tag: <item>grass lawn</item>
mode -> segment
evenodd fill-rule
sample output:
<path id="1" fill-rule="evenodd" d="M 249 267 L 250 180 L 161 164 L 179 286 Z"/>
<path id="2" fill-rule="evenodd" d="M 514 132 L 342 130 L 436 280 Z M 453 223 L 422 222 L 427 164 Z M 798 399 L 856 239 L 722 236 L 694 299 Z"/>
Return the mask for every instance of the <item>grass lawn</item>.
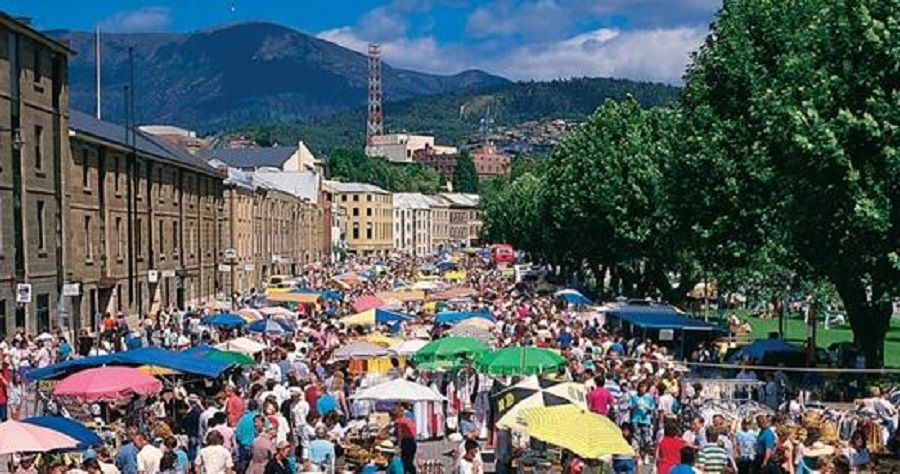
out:
<path id="1" fill-rule="evenodd" d="M 900 367 L 900 319 L 894 318 L 891 323 L 891 327 L 886 336 L 884 353 L 886 367 L 896 368 Z M 821 320 L 816 330 L 817 346 L 821 348 L 826 348 L 833 343 L 854 340 L 849 324 L 838 328 L 833 327 L 826 330 Z M 785 320 L 785 339 L 793 343 L 805 343 L 807 327 L 804 322 L 802 316 L 798 314 L 792 314 Z M 778 332 L 778 319 L 763 320 L 750 316 L 746 313 L 739 312 L 740 319 L 748 321 L 753 329 L 752 340 L 766 338 L 770 332 Z"/>

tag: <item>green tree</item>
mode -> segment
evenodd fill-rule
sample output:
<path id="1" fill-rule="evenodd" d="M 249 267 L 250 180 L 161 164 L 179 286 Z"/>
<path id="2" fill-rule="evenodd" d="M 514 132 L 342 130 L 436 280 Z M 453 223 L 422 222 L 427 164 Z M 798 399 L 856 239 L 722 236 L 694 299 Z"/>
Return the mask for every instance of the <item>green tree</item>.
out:
<path id="1" fill-rule="evenodd" d="M 415 192 L 432 193 L 437 192 L 440 185 L 440 177 L 437 172 L 418 163 L 393 163 L 384 158 L 378 157 L 368 157 L 362 151 L 354 150 L 338 149 L 330 156 L 327 162 L 326 174 L 331 179 L 349 182 L 361 182 L 373 184 L 392 192 Z"/>
<path id="2" fill-rule="evenodd" d="M 462 152 L 458 156 L 454 170 L 452 180 L 454 192 L 467 193 L 477 193 L 479 185 L 477 171 L 473 161 L 467 152 Z"/>
<path id="3" fill-rule="evenodd" d="M 869 366 L 883 365 L 883 342 L 891 318 L 891 298 L 900 289 L 900 271 L 895 260 L 900 243 L 900 105 L 896 78 L 900 65 L 900 0 L 726 0 L 709 36 L 686 76 L 683 105 L 690 131 L 684 141 L 689 145 L 677 175 L 682 186 L 694 188 L 694 223 L 699 242 L 720 258 L 709 260 L 736 269 L 760 248 L 782 246 L 799 260 L 796 270 L 809 271 L 811 280 L 822 277 L 834 285 L 846 309 L 857 344 L 865 351 Z"/>

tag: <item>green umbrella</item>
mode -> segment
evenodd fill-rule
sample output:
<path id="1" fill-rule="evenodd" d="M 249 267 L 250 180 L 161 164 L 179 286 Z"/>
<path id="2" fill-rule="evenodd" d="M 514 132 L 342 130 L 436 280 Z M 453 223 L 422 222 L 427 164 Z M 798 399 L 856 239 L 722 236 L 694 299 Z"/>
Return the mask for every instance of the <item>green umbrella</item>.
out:
<path id="1" fill-rule="evenodd" d="M 507 347 L 493 352 L 480 354 L 474 361 L 474 365 L 479 371 L 494 375 L 531 375 L 555 371 L 566 363 L 566 359 L 550 350 L 532 347 Z"/>
<path id="2" fill-rule="evenodd" d="M 460 368 L 458 361 L 446 360 L 435 360 L 431 361 L 426 361 L 416 365 L 415 367 L 420 370 L 442 372 L 453 371 Z"/>
<path id="3" fill-rule="evenodd" d="M 414 360 L 418 363 L 429 361 L 454 359 L 466 356 L 471 356 L 490 351 L 489 347 L 477 339 L 469 337 L 446 337 L 432 341 L 424 346 L 414 354 Z"/>
<path id="4" fill-rule="evenodd" d="M 202 356 L 203 359 L 212 361 L 223 362 L 235 365 L 241 365 L 250 366 L 258 364 L 253 358 L 244 354 L 230 351 L 217 350 L 215 349 L 208 352 Z"/>

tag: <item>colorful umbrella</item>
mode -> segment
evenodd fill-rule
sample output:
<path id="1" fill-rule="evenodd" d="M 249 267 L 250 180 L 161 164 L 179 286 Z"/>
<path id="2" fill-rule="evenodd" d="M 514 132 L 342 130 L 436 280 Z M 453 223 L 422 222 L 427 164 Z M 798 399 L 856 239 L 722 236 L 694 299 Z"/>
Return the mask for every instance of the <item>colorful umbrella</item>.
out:
<path id="1" fill-rule="evenodd" d="M 385 348 L 373 343 L 362 341 L 351 343 L 351 344 L 340 347 L 333 352 L 332 358 L 335 360 L 368 359 L 389 356 L 390 352 Z"/>
<path id="2" fill-rule="evenodd" d="M 262 319 L 249 324 L 246 328 L 248 332 L 273 335 L 282 335 L 294 332 L 294 328 L 282 320 L 269 318 L 271 319 Z"/>
<path id="3" fill-rule="evenodd" d="M 10 420 L 0 423 L 0 454 L 43 452 L 76 448 L 79 444 L 78 440 L 55 430 L 29 423 Z"/>
<path id="4" fill-rule="evenodd" d="M 632 456 L 634 453 L 632 448 L 622 435 L 621 430 L 608 418 L 571 405 L 523 409 L 521 413 L 528 435 L 552 445 L 567 449 L 586 459 L 598 459 L 604 456 L 615 455 Z"/>
<path id="5" fill-rule="evenodd" d="M 256 365 L 256 361 L 252 357 L 238 352 L 222 350 L 208 346 L 203 345 L 193 347 L 182 352 L 182 354 L 195 356 L 206 360 L 222 362 L 232 365 L 238 365 L 251 366 Z"/>
<path id="6" fill-rule="evenodd" d="M 427 386 L 399 378 L 372 386 L 361 390 L 349 398 L 357 400 L 380 401 L 404 401 L 409 402 L 436 401 L 443 401 L 444 397 L 431 388 Z"/>
<path id="7" fill-rule="evenodd" d="M 494 336 L 490 331 L 474 326 L 458 324 L 449 330 L 446 334 L 452 336 L 474 338 L 486 344 L 493 340 Z M 484 320 L 479 318 L 475 319 Z"/>
<path id="8" fill-rule="evenodd" d="M 250 308 L 244 308 L 237 311 L 236 314 L 248 321 L 253 321 L 257 320 L 262 319 L 262 315 L 260 311 Z"/>
<path id="9" fill-rule="evenodd" d="M 401 313 L 377 309 L 370 309 L 356 314 L 342 318 L 338 321 L 347 326 L 372 326 L 376 324 L 389 324 L 410 319 L 410 316 Z"/>
<path id="10" fill-rule="evenodd" d="M 156 365 L 143 365 L 136 368 L 136 370 L 148 375 L 155 376 L 161 376 L 182 375 L 183 373 L 177 370 L 169 368 Z"/>
<path id="11" fill-rule="evenodd" d="M 247 337 L 240 337 L 219 344 L 215 346 L 218 349 L 226 351 L 230 351 L 252 356 L 266 349 L 266 345 Z"/>
<path id="12" fill-rule="evenodd" d="M 283 316 L 289 318 L 296 318 L 296 313 L 286 308 L 279 306 L 272 306 L 268 307 L 259 308 L 259 312 L 264 316 Z"/>
<path id="13" fill-rule="evenodd" d="M 580 408 L 586 409 L 585 394 L 585 387 L 582 383 L 563 382 L 540 379 L 536 376 L 530 376 L 513 386 L 499 392 L 491 397 L 496 409 L 497 426 L 501 428 L 509 428 L 521 433 L 526 427 L 521 423 L 520 414 L 521 410 L 529 408 L 555 406 L 572 404 Z"/>
<path id="14" fill-rule="evenodd" d="M 487 319 L 493 321 L 493 315 L 487 312 L 448 311 L 436 313 L 434 321 L 437 324 L 455 324 L 467 319 L 478 318 Z"/>
<path id="15" fill-rule="evenodd" d="M 361 312 L 371 309 L 375 309 L 385 305 L 385 302 L 376 296 L 374 295 L 364 295 L 364 296 L 357 298 L 352 304 L 354 311 Z"/>
<path id="16" fill-rule="evenodd" d="M 145 395 L 158 393 L 162 388 L 162 383 L 157 379 L 134 368 L 126 367 L 111 366 L 94 368 L 78 372 L 63 379 L 56 384 L 53 389 L 53 394 L 59 397 L 76 399 L 80 401 L 93 402 L 103 401 L 114 402 L 129 398 L 134 394 Z"/>
<path id="17" fill-rule="evenodd" d="M 102 439 L 94 432 L 79 422 L 67 418 L 50 416 L 38 416 L 25 419 L 22 422 L 46 428 L 70 437 L 77 441 L 78 445 L 71 449 L 83 450 L 96 445 L 102 444 Z"/>
<path id="18" fill-rule="evenodd" d="M 475 359 L 475 367 L 482 372 L 494 375 L 531 375 L 554 371 L 565 364 L 565 358 L 549 350 L 532 347 L 522 347 L 508 347 L 492 352 L 482 354 Z"/>
<path id="19" fill-rule="evenodd" d="M 582 294 L 576 290 L 572 289 L 566 289 L 555 292 L 555 296 L 565 301 L 570 304 L 577 306 L 584 306 L 589 305 L 593 302 Z"/>
<path id="20" fill-rule="evenodd" d="M 497 324 L 489 319 L 479 317 L 473 318 L 466 319 L 458 323 L 456 327 L 463 326 L 476 327 L 487 331 L 491 331 L 495 326 Z"/>
<path id="21" fill-rule="evenodd" d="M 489 352 L 490 348 L 482 342 L 476 339 L 467 337 L 455 337 L 451 336 L 435 340 L 425 346 L 415 353 L 414 358 L 417 363 L 436 360 L 444 360 L 475 356 L 482 353 Z"/>
<path id="22" fill-rule="evenodd" d="M 401 339 L 389 337 L 381 333 L 372 333 L 364 336 L 359 339 L 365 341 L 379 345 L 386 348 L 389 348 L 398 344 L 403 341 Z"/>
<path id="23" fill-rule="evenodd" d="M 229 313 L 220 313 L 205 318 L 201 321 L 205 325 L 215 327 L 220 327 L 232 329 L 240 327 L 246 324 L 246 321 L 240 315 Z"/>

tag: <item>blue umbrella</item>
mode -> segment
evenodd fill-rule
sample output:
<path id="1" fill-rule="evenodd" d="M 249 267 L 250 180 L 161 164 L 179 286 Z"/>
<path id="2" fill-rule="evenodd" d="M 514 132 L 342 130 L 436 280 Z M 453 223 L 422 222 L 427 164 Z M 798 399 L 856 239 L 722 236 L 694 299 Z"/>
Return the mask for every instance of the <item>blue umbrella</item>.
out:
<path id="1" fill-rule="evenodd" d="M 230 313 L 222 313 L 206 317 L 202 320 L 203 324 L 209 326 L 229 328 L 237 328 L 246 324 L 246 322 L 241 316 Z"/>
<path id="2" fill-rule="evenodd" d="M 729 358 L 729 362 L 737 362 L 746 358 L 755 362 L 761 361 L 767 356 L 771 354 L 784 354 L 801 353 L 800 349 L 795 346 L 780 339 L 765 339 L 758 340 L 744 347 L 732 354 Z"/>
<path id="3" fill-rule="evenodd" d="M 257 333 L 276 334 L 280 335 L 286 333 L 293 332 L 294 328 L 282 320 L 272 319 L 256 320 L 246 327 L 247 331 Z"/>
<path id="4" fill-rule="evenodd" d="M 23 422 L 49 429 L 66 435 L 78 441 L 78 445 L 73 449 L 78 450 L 83 450 L 95 445 L 102 444 L 102 439 L 95 433 L 84 425 L 76 421 L 67 418 L 48 416 L 37 416 L 24 419 Z"/>
<path id="5" fill-rule="evenodd" d="M 411 316 L 405 314 L 379 309 L 375 309 L 375 322 L 379 324 L 392 323 L 409 320 Z"/>
<path id="6" fill-rule="evenodd" d="M 567 290 L 562 290 L 556 293 L 556 296 L 560 298 L 570 304 L 577 306 L 584 306 L 592 304 L 591 300 L 586 297 L 582 294 L 576 290 L 572 289 L 565 289 Z"/>
<path id="7" fill-rule="evenodd" d="M 447 261 L 442 261 L 437 264 L 438 269 L 443 270 L 441 271 L 448 270 L 453 270 L 457 268 L 457 266 L 455 263 Z"/>

